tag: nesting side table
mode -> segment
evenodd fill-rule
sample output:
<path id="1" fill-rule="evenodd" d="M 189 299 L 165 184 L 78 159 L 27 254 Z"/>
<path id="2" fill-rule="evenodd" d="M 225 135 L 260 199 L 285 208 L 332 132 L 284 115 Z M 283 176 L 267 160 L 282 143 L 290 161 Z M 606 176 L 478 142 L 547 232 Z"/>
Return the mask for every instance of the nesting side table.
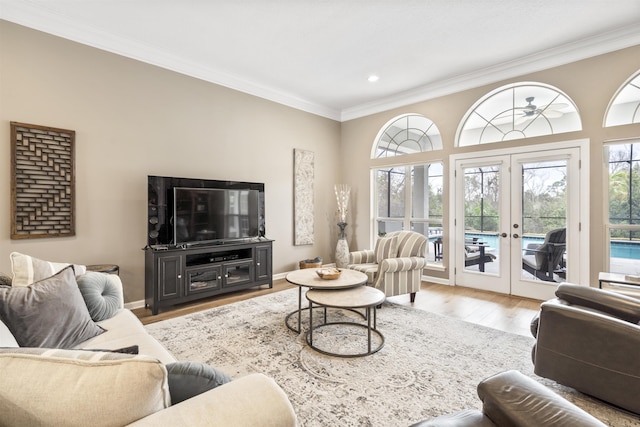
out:
<path id="1" fill-rule="evenodd" d="M 306 336 L 306 342 L 313 349 L 324 354 L 340 357 L 359 357 L 372 354 L 380 350 L 384 345 L 384 335 L 377 329 L 376 320 L 376 307 L 385 301 L 385 296 L 382 291 L 368 286 L 359 286 L 354 288 L 342 289 L 311 289 L 306 293 L 306 297 L 309 302 L 309 308 L 310 326 Z M 331 325 L 347 325 L 365 328 L 367 332 L 367 351 L 358 353 L 338 353 L 317 347 L 313 342 L 313 333 L 319 329 Z M 313 327 L 313 304 L 326 308 L 335 308 L 351 310 L 358 309 L 365 309 L 367 324 L 352 322 L 327 322 L 326 314 L 322 324 Z M 376 348 L 372 348 L 372 334 L 376 334 L 380 341 Z"/>
<path id="2" fill-rule="evenodd" d="M 301 333 L 301 316 L 303 311 L 309 309 L 309 307 L 302 308 L 302 287 L 317 289 L 346 289 L 359 286 L 366 284 L 367 280 L 366 274 L 353 270 L 346 269 L 342 270 L 340 277 L 334 280 L 325 280 L 320 278 L 316 272 L 316 269 L 300 269 L 287 274 L 286 279 L 288 282 L 298 286 L 298 309 L 288 314 L 285 319 L 285 323 L 288 328 L 294 332 Z M 290 318 L 297 313 L 297 327 L 290 325 Z"/>

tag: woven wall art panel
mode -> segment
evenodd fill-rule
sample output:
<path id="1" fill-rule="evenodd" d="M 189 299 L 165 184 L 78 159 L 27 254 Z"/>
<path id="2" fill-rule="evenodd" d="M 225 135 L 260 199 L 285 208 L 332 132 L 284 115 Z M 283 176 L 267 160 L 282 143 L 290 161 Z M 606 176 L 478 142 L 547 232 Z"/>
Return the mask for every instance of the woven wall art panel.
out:
<path id="1" fill-rule="evenodd" d="M 75 236 L 74 208 L 75 186 L 74 159 L 75 131 L 20 123 L 11 122 L 11 185 L 11 239 L 41 238 Z"/>

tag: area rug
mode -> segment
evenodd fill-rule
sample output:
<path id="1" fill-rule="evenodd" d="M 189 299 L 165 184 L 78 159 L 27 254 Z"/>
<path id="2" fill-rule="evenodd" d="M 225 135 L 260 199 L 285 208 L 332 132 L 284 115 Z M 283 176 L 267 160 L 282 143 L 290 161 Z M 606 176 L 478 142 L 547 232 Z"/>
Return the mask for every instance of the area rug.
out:
<path id="1" fill-rule="evenodd" d="M 386 303 L 377 312 L 377 326 L 386 339 L 380 351 L 366 357 L 344 358 L 324 355 L 309 348 L 305 340 L 305 333 L 297 334 L 288 329 L 284 322 L 286 315 L 297 307 L 297 289 L 290 289 L 193 314 L 148 325 L 147 330 L 172 352 L 177 359 L 203 362 L 221 369 L 234 379 L 255 372 L 261 372 L 275 379 L 288 395 L 302 426 L 406 426 L 418 421 L 468 408 L 482 409 L 475 387 L 483 378 L 505 370 L 516 369 L 544 384 L 611 426 L 628 427 L 640 425 L 640 418 L 621 412 L 577 392 L 536 376 L 532 373 L 531 352 L 533 338 L 508 333 L 408 307 Z M 333 351 L 346 352 L 354 351 L 347 342 L 354 346 L 367 345 L 363 329 L 336 327 L 326 328 L 314 335 L 314 344 Z M 329 321 L 358 318 L 352 313 L 329 311 Z M 309 328 L 306 312 L 302 317 L 304 329 Z M 314 312 L 314 320 L 320 317 L 320 311 Z"/>

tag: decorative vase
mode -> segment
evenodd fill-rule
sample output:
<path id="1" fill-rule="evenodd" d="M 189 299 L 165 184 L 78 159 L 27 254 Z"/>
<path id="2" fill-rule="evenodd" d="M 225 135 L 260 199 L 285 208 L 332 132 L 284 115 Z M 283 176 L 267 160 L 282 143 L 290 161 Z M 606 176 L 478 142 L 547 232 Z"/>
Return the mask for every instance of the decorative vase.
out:
<path id="1" fill-rule="evenodd" d="M 349 249 L 345 234 L 345 228 L 348 224 L 344 222 L 341 222 L 337 224 L 340 228 L 340 232 L 337 243 L 335 256 L 336 260 L 336 266 L 339 268 L 344 268 L 348 265 L 349 257 Z"/>

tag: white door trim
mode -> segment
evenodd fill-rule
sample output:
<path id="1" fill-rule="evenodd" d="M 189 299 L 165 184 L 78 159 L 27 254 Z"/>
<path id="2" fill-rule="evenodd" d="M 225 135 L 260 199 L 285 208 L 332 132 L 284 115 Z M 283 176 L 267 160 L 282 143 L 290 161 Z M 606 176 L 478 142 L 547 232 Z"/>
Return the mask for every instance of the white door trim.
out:
<path id="1" fill-rule="evenodd" d="M 577 270 L 578 276 L 571 279 L 573 283 L 585 285 L 589 285 L 590 271 L 590 167 L 590 139 L 578 139 L 544 144 L 540 144 L 517 147 L 478 151 L 453 155 L 449 157 L 449 205 L 448 256 L 449 283 L 455 285 L 455 274 L 454 270 L 455 264 L 456 244 L 453 232 L 456 219 L 456 200 L 457 196 L 455 183 L 455 176 L 456 162 L 467 159 L 480 159 L 484 157 L 490 157 L 548 150 L 572 148 L 580 148 L 579 188 L 580 192 L 579 233 L 580 244 L 578 245 L 579 253 L 577 258 L 578 266 Z"/>

